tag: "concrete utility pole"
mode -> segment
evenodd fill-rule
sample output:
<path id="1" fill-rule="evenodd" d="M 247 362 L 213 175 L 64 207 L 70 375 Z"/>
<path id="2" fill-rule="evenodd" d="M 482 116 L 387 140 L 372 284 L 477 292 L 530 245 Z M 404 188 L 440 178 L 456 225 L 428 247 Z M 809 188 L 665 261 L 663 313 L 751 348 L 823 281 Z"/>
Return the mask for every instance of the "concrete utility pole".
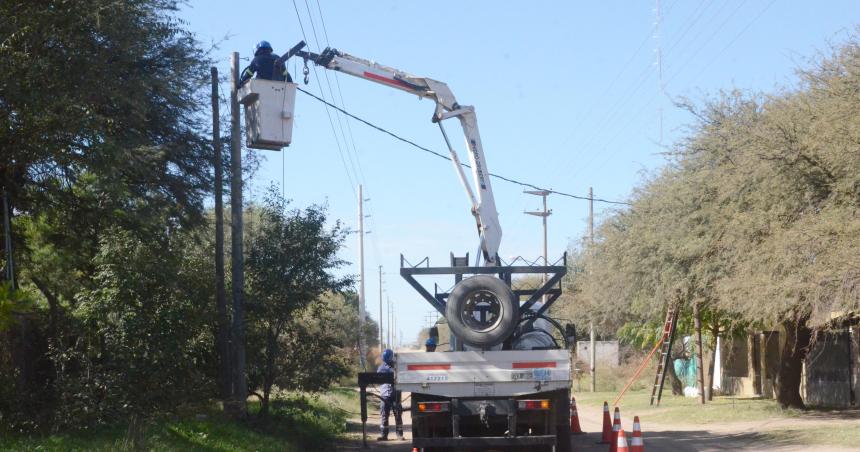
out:
<path id="1" fill-rule="evenodd" d="M 547 209 L 547 197 L 551 192 L 547 190 L 525 190 L 524 193 L 542 197 L 543 211 L 526 211 L 525 214 L 542 217 L 543 231 L 543 265 L 548 266 L 547 234 L 547 217 L 553 212 Z M 547 280 L 547 274 L 544 274 L 542 280 L 545 284 Z M 543 295 L 542 300 L 545 304 L 547 300 L 547 295 Z"/>
<path id="2" fill-rule="evenodd" d="M 390 301 L 390 297 L 386 297 L 387 317 L 387 342 L 390 348 L 394 348 L 393 336 L 392 334 L 393 324 L 392 319 L 393 315 L 391 302 Z"/>
<path id="3" fill-rule="evenodd" d="M 590 345 L 589 349 L 590 355 L 590 372 L 591 382 L 590 386 L 591 392 L 596 392 L 596 337 L 594 329 L 593 322 L 590 322 Z M 594 241 L 593 206 L 594 199 L 592 187 L 589 187 L 589 223 L 588 227 L 589 243 L 589 251 L 591 254 Z"/>
<path id="4" fill-rule="evenodd" d="M 359 229 L 358 233 L 359 251 L 359 269 L 360 273 L 359 290 L 359 307 L 358 312 L 359 338 L 358 340 L 360 368 L 366 371 L 365 358 L 364 330 L 365 310 L 365 280 L 364 257 L 364 239 L 363 186 L 359 183 L 358 192 L 358 221 Z"/>
<path id="5" fill-rule="evenodd" d="M 379 279 L 379 335 L 380 357 L 384 349 L 383 322 L 384 317 L 383 316 L 382 290 L 382 289 L 382 265 L 378 265 Z"/>
<path id="6" fill-rule="evenodd" d="M 232 331 L 232 343 L 234 356 L 233 369 L 233 389 L 234 415 L 243 419 L 247 414 L 247 388 L 245 372 L 244 295 L 243 223 L 242 173 L 241 156 L 241 140 L 240 117 L 238 98 L 239 68 L 239 52 L 233 52 L 231 56 L 231 213 L 231 263 L 233 316 Z"/>
<path id="7" fill-rule="evenodd" d="M 229 339 L 230 327 L 227 312 L 224 263 L 223 198 L 223 170 L 220 128 L 220 117 L 218 83 L 218 70 L 215 66 L 211 67 L 212 113 L 213 129 L 212 129 L 214 160 L 215 235 L 215 266 L 216 288 L 216 309 L 218 330 L 216 340 L 216 344 L 219 357 L 219 383 L 222 400 L 227 400 L 231 393 L 231 374 L 230 343 Z"/>
<path id="8" fill-rule="evenodd" d="M 697 386 L 699 391 L 700 403 L 705 405 L 704 371 L 703 366 L 703 350 L 701 330 L 701 319 L 700 304 L 694 301 L 693 306 L 694 325 L 696 345 L 697 381 Z"/>

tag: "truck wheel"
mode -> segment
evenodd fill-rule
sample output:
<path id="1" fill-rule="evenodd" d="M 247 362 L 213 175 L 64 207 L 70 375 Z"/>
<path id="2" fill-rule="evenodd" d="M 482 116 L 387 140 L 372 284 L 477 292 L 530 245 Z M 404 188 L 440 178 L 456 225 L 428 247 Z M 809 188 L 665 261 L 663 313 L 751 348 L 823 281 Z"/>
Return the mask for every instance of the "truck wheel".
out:
<path id="1" fill-rule="evenodd" d="M 479 347 L 490 347 L 502 343 L 512 334 L 516 327 L 519 317 L 519 304 L 517 298 L 508 286 L 501 279 L 487 275 L 478 275 L 463 280 L 454 287 L 447 300 L 446 317 L 451 331 L 466 344 Z"/>

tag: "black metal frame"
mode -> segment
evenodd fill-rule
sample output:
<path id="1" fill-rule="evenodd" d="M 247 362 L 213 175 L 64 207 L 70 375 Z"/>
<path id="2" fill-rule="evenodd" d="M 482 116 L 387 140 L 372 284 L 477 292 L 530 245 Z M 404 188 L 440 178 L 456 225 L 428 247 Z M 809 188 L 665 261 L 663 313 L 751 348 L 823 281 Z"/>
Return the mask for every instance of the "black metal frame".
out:
<path id="1" fill-rule="evenodd" d="M 567 256 L 565 252 L 562 259 L 562 265 L 510 265 L 488 266 L 461 266 L 456 264 L 465 259 L 451 256 L 452 265 L 447 267 L 430 267 L 428 258 L 423 259 L 417 266 L 407 265 L 407 262 L 401 253 L 401 263 L 400 274 L 411 286 L 441 314 L 445 315 L 446 305 L 450 292 L 439 292 L 436 286 L 432 294 L 414 278 L 418 276 L 435 275 L 454 275 L 455 282 L 459 282 L 465 275 L 497 275 L 511 288 L 512 274 L 548 274 L 552 276 L 538 289 L 513 289 L 514 294 L 519 298 L 525 296 L 530 297 L 520 307 L 520 317 L 530 311 L 531 307 L 545 295 L 547 295 L 546 303 L 534 314 L 538 316 L 543 315 L 559 297 L 562 292 L 560 281 L 567 272 L 566 260 Z M 467 254 L 465 261 L 469 261 Z M 497 256 L 496 262 L 500 262 Z"/>
<path id="2" fill-rule="evenodd" d="M 366 389 L 368 385 L 394 384 L 394 373 L 359 372 L 358 376 L 358 382 L 360 390 L 360 414 L 362 426 L 362 443 L 365 450 L 368 446 L 367 439 L 366 423 L 368 418 L 367 405 L 367 393 Z"/>

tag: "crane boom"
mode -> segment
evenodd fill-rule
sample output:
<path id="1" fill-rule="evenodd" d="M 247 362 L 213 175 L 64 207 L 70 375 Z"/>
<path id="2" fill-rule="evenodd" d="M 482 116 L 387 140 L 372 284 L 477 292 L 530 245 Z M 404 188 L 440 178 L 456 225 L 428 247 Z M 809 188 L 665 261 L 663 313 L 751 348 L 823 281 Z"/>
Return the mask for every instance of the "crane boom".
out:
<path id="1" fill-rule="evenodd" d="M 500 245 L 502 234 L 488 170 L 479 132 L 474 107 L 460 105 L 449 88 L 445 83 L 425 77 L 417 77 L 396 69 L 344 53 L 328 47 L 319 54 L 298 49 L 305 47 L 302 41 L 289 52 L 289 56 L 296 55 L 323 67 L 411 93 L 420 97 L 431 99 L 437 104 L 431 121 L 438 124 L 446 142 L 455 171 L 470 201 L 472 213 L 476 221 L 480 242 L 479 247 L 486 266 L 498 265 L 498 250 Z M 472 185 L 468 181 L 457 153 L 449 141 L 441 122 L 451 118 L 459 119 L 465 138 L 472 175 Z"/>

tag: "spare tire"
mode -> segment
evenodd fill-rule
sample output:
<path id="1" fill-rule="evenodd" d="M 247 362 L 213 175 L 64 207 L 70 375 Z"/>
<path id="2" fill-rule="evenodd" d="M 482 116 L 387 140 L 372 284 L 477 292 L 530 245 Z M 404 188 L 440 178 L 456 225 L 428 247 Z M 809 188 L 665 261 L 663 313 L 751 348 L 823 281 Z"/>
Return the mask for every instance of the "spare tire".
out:
<path id="1" fill-rule="evenodd" d="M 519 321 L 519 306 L 518 299 L 507 285 L 501 279 L 487 275 L 478 275 L 463 280 L 454 287 L 448 298 L 446 308 L 446 316 L 451 332 L 466 344 L 477 347 L 491 347 L 504 342 L 514 331 Z"/>

